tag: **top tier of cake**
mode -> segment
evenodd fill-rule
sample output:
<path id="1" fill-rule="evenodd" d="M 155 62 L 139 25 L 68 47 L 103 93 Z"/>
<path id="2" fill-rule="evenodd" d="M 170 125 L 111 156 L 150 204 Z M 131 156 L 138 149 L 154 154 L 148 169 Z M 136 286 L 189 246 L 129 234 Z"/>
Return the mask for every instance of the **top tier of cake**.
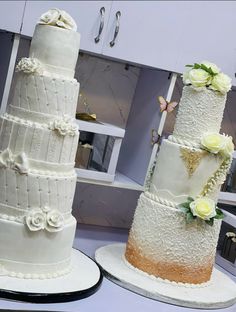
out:
<path id="1" fill-rule="evenodd" d="M 61 75 L 64 77 L 73 78 L 74 76 L 74 70 L 77 62 L 80 40 L 80 34 L 74 31 L 53 26 L 47 25 L 36 25 L 31 44 L 29 56 L 37 59 L 42 63 L 45 69 L 49 72 Z M 63 42 L 63 48 L 61 47 Z"/>
<path id="2" fill-rule="evenodd" d="M 215 132 L 219 133 L 221 126 L 222 119 L 226 101 L 226 95 L 206 88 L 197 89 L 192 86 L 185 86 L 183 89 L 182 97 L 179 104 L 179 107 L 175 125 L 173 135 L 176 138 L 180 140 L 185 140 L 192 143 L 200 143 L 201 138 L 204 133 L 209 132 Z"/>

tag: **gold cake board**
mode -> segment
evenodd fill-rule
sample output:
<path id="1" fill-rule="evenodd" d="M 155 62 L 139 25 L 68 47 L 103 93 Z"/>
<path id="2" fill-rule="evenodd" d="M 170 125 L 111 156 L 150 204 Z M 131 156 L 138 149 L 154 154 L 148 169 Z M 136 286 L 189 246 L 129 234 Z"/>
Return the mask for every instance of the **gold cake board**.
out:
<path id="1" fill-rule="evenodd" d="M 29 302 L 34 303 L 53 303 L 73 301 L 85 298 L 95 293 L 100 287 L 102 280 L 102 276 L 100 268 L 93 260 L 77 249 L 72 249 L 71 265 L 72 269 L 69 273 L 63 276 L 49 279 L 27 279 L 4 276 L 0 276 L 0 298 L 4 298 L 9 299 Z"/>
<path id="2" fill-rule="evenodd" d="M 124 261 L 125 244 L 120 243 L 118 244 L 113 244 L 102 247 L 97 250 L 95 256 L 96 261 L 102 268 L 106 277 L 115 283 L 127 289 L 144 296 L 159 301 L 190 308 L 215 309 L 226 308 L 236 303 L 236 283 L 227 276 L 215 268 L 213 270 L 210 282 L 200 287 L 192 286 L 194 287 L 186 287 L 186 285 L 177 285 L 179 284 L 153 278 L 134 269 L 128 266 Z"/>

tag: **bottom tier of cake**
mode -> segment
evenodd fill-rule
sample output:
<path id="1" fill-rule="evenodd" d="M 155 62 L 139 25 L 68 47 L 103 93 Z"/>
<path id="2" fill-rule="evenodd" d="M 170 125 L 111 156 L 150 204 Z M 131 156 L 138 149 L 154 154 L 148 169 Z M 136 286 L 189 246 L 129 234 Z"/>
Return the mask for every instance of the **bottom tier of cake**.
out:
<path id="1" fill-rule="evenodd" d="M 183 213 L 176 208 L 172 208 L 162 204 L 155 200 L 151 200 L 144 192 L 140 197 L 135 213 L 133 223 L 130 232 L 125 254 L 126 260 L 135 267 L 151 275 L 172 281 L 193 284 L 199 284 L 209 281 L 211 276 L 221 222 L 215 219 L 213 227 L 200 220 L 187 224 Z"/>
<path id="2" fill-rule="evenodd" d="M 31 231 L 26 227 L 24 223 L 8 220 L 0 219 L 0 275 L 7 275 L 22 278 L 54 278 L 70 272 L 70 260 L 75 232 L 76 226 L 76 219 L 72 216 L 65 224 L 63 230 L 56 232 L 51 232 L 42 230 L 38 231 Z"/>

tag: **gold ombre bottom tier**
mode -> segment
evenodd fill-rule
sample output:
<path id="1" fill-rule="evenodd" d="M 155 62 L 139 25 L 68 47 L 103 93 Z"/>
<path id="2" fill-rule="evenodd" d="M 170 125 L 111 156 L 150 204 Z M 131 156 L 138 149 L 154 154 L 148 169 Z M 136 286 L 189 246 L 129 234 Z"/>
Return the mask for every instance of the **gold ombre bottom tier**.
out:
<path id="1" fill-rule="evenodd" d="M 151 275 L 172 281 L 193 284 L 200 284 L 210 280 L 215 257 L 216 249 L 221 221 L 215 220 L 213 227 L 200 220 L 187 224 L 184 215 L 180 210 L 161 204 L 156 200 L 151 199 L 143 193 L 140 197 L 130 232 L 125 254 L 126 260 L 135 267 Z"/>

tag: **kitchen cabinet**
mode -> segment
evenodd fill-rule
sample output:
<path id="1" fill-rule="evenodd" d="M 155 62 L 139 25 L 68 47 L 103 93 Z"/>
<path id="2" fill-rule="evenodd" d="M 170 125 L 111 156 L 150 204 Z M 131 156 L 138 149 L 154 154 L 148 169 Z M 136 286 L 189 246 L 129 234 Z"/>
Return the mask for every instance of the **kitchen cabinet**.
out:
<path id="1" fill-rule="evenodd" d="M 67 12 L 72 16 L 76 23 L 78 28 L 78 31 L 81 35 L 81 40 L 80 49 L 84 51 L 88 51 L 94 53 L 101 54 L 102 50 L 104 35 L 107 25 L 111 4 L 112 1 L 27 1 L 26 4 L 22 28 L 22 35 L 28 36 L 32 37 L 35 25 L 39 19 L 42 14 L 52 8 L 56 8 L 65 10 Z M 99 31 L 102 21 L 103 18 L 103 25 L 101 33 L 100 40 L 95 43 L 95 39 L 98 35 Z"/>
<path id="2" fill-rule="evenodd" d="M 117 1 L 113 1 L 103 49 L 103 54 L 107 56 L 130 62 L 181 73 L 184 71 L 185 64 L 196 62 L 203 60 L 208 60 L 217 64 L 221 67 L 223 71 L 233 78 L 233 85 L 236 85 L 235 75 L 236 69 L 236 42 L 232 38 L 232 29 L 234 29 L 234 20 L 236 13 L 236 2 L 228 1 Z M 115 45 L 111 48 L 110 43 L 114 35 L 117 12 L 120 12 L 119 31 L 116 40 Z"/>
<path id="3" fill-rule="evenodd" d="M 185 64 L 207 60 L 215 63 L 234 80 L 232 85 L 236 85 L 236 43 L 232 38 L 231 34 L 234 27 L 234 19 L 236 12 L 236 2 L 232 1 L 26 1 L 21 34 L 28 36 L 32 36 L 35 24 L 42 13 L 51 8 L 56 7 L 66 10 L 75 20 L 78 26 L 78 30 L 81 34 L 81 50 L 126 62 L 180 73 L 184 71 Z M 8 23 L 7 11 L 16 12 L 15 7 L 12 11 L 12 1 L 3 6 L 3 18 L 0 23 L 4 29 L 19 32 L 20 19 L 21 13 L 14 17 L 10 14 L 10 19 L 16 20 L 19 25 L 13 29 L 14 23 Z M 16 1 L 18 7 L 23 7 L 24 1 Z M 94 41 L 101 29 L 101 34 L 98 41 Z"/>
<path id="4" fill-rule="evenodd" d="M 10 31 L 8 32 L 20 33 L 22 23 L 25 4 L 25 1 L 1 1 L 0 4 L 0 29 Z"/>

